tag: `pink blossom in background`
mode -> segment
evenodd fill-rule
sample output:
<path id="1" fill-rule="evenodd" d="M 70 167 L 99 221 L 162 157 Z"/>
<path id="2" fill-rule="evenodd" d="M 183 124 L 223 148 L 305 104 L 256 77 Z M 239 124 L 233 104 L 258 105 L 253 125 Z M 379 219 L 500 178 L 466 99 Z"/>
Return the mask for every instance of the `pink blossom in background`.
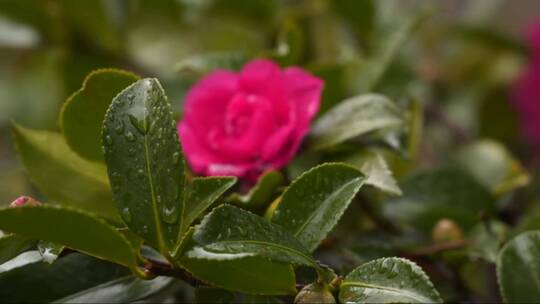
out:
<path id="1" fill-rule="evenodd" d="M 183 120 L 178 123 L 179 134 L 187 161 L 194 171 L 203 175 L 230 175 L 252 179 L 267 169 L 279 169 L 288 163 L 298 150 L 302 140 L 309 130 L 310 123 L 319 109 L 323 81 L 297 67 L 290 67 L 282 70 L 272 61 L 259 59 L 248 62 L 239 73 L 225 70 L 217 70 L 208 75 L 191 88 L 185 99 Z"/>
<path id="2" fill-rule="evenodd" d="M 19 207 L 27 205 L 32 206 L 36 206 L 41 204 L 38 201 L 31 197 L 27 196 L 20 196 L 12 202 L 10 203 L 10 207 L 12 208 Z"/>
<path id="3" fill-rule="evenodd" d="M 518 113 L 522 131 L 527 140 L 536 150 L 540 150 L 540 22 L 536 22 L 529 27 L 527 34 L 527 41 L 531 56 L 524 70 L 515 83 L 512 94 L 512 101 Z"/>

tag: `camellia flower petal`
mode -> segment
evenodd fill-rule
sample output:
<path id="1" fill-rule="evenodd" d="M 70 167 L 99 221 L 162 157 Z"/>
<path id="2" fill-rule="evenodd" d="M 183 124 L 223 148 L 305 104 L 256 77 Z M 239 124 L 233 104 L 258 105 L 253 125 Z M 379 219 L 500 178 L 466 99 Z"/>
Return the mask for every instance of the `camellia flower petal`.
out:
<path id="1" fill-rule="evenodd" d="M 240 177 L 255 178 L 267 169 L 278 169 L 283 167 L 294 157 L 303 139 L 309 130 L 310 124 L 319 109 L 323 84 L 322 80 L 297 67 L 290 67 L 283 70 L 272 61 L 257 59 L 245 65 L 239 73 L 221 70 L 215 71 L 204 78 L 191 89 L 186 96 L 184 116 L 178 125 L 179 136 L 190 167 L 196 172 L 203 175 L 231 175 Z"/>

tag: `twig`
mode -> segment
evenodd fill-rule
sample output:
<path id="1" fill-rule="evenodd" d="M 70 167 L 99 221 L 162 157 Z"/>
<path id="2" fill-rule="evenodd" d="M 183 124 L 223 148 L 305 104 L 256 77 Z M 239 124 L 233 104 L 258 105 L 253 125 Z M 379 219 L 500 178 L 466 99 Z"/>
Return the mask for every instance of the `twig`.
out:
<path id="1" fill-rule="evenodd" d="M 451 241 L 429 245 L 410 252 L 405 253 L 404 255 L 412 257 L 416 257 L 435 254 L 441 252 L 452 250 L 459 249 L 466 247 L 473 242 L 469 240 L 457 240 L 455 241 Z"/>
<path id="2" fill-rule="evenodd" d="M 199 280 L 195 278 L 188 272 L 182 269 L 173 267 L 170 264 L 154 260 L 148 260 L 148 263 L 144 265 L 145 270 L 151 274 L 157 276 L 166 276 L 179 278 L 191 285 L 195 287 L 197 286 L 204 285 L 208 286 L 208 284 Z"/>

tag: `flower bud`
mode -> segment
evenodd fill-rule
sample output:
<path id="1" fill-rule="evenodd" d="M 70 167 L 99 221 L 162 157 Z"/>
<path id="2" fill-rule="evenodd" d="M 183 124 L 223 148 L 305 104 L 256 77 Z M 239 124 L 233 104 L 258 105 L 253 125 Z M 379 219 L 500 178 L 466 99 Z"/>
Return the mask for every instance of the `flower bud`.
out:
<path id="1" fill-rule="evenodd" d="M 336 300 L 330 291 L 328 286 L 324 284 L 318 283 L 313 283 L 304 287 L 297 295 L 294 301 L 295 304 L 309 303 L 312 304 L 320 303 L 335 304 Z"/>
<path id="2" fill-rule="evenodd" d="M 24 206 L 35 206 L 40 205 L 40 202 L 33 198 L 28 196 L 20 196 L 11 203 L 10 206 L 12 208 Z"/>
<path id="3" fill-rule="evenodd" d="M 432 237 L 434 241 L 438 243 L 443 242 L 454 241 L 461 240 L 463 236 L 462 237 L 462 232 L 459 226 L 453 221 L 449 219 L 444 218 L 439 220 L 433 229 L 432 233 Z"/>

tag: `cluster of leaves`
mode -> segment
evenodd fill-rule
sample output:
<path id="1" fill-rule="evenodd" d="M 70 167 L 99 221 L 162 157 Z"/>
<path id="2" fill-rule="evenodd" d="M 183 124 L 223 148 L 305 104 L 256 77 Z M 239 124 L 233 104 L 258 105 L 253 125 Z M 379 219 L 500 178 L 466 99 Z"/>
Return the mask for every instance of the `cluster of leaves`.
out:
<path id="1" fill-rule="evenodd" d="M 16 123 L 11 126 L 16 148 L 30 178 L 46 200 L 43 205 L 0 209 L 0 229 L 6 233 L 0 239 L 0 298 L 12 302 L 129 302 L 146 298 L 207 302 L 291 302 L 296 295 L 297 302 L 432 302 L 468 300 L 498 301 L 517 302 L 533 302 L 540 298 L 538 271 L 540 243 L 538 213 L 532 209 L 521 222 L 514 202 L 531 178 L 517 159 L 500 142 L 513 144 L 508 136 L 482 124 L 496 116 L 502 129 L 513 122 L 499 121 L 497 114 L 505 111 L 500 97 L 517 57 L 523 56 L 523 48 L 505 37 L 464 25 L 438 36 L 417 31 L 428 15 L 423 9 L 404 18 L 385 1 L 302 1 L 281 6 L 277 1 L 207 1 L 200 5 L 174 0 L 105 9 L 102 1 L 84 1 L 86 8 L 69 5 L 72 1 L 32 2 L 36 5 L 23 8 L 18 1 L 2 1 L 3 13 L 36 28 L 49 41 L 65 45 L 70 36 L 82 40 L 82 50 L 91 45 L 102 62 L 133 69 L 142 75 L 159 75 L 159 79 L 141 78 L 130 72 L 113 69 L 96 70 L 87 76 L 81 88 L 66 100 L 58 117 L 60 132 L 30 129 Z M 284 65 L 302 65 L 326 81 L 321 111 L 301 152 L 284 170 L 267 172 L 246 192 L 246 185 L 232 177 L 194 177 L 185 165 L 175 126 L 176 117 L 161 84 L 171 93 L 215 68 L 237 69 L 254 57 L 269 57 Z M 85 56 L 77 47 L 62 55 L 68 89 L 79 87 L 72 72 Z M 444 60 L 429 51 L 408 50 L 411 40 L 422 40 L 413 46 L 440 45 L 450 37 L 452 47 Z M 54 77 L 31 69 L 33 92 L 44 92 Z M 109 20 L 112 11 L 126 15 L 115 22 Z M 14 115 L 17 121 L 28 125 L 26 115 Z M 177 60 L 177 75 L 168 70 Z M 216 15 L 230 23 L 213 22 Z M 458 79 L 473 83 L 474 90 Z M 444 63 L 441 68 L 433 62 L 438 59 Z M 499 139 L 475 139 L 477 135 Z"/>

